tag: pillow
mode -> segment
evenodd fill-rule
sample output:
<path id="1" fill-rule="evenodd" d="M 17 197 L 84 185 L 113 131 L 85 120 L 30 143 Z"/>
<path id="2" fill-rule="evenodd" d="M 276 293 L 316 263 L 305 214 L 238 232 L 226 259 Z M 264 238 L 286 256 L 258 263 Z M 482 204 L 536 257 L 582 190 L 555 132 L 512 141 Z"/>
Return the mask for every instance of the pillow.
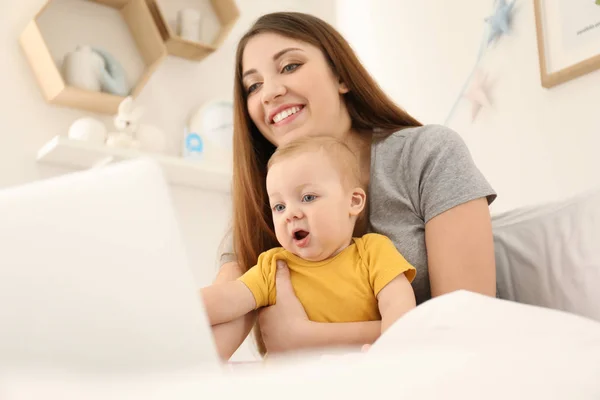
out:
<path id="1" fill-rule="evenodd" d="M 600 320 L 600 187 L 585 194 L 556 203 L 519 209 L 492 217 L 497 273 L 498 293 L 501 298 L 565 311 Z"/>

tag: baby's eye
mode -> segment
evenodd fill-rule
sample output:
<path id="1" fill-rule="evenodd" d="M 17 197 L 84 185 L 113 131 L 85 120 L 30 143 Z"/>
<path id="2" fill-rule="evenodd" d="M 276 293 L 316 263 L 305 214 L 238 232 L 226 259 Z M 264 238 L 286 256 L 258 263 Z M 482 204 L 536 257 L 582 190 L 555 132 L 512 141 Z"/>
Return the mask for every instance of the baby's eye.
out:
<path id="1" fill-rule="evenodd" d="M 306 194 L 308 195 L 304 195 L 302 199 L 303 202 L 311 202 L 315 200 L 316 200 L 317 196 L 312 194 Z"/>
<path id="2" fill-rule="evenodd" d="M 285 206 L 282 204 L 275 204 L 277 205 L 273 206 L 273 210 L 277 212 L 281 212 L 285 210 Z"/>

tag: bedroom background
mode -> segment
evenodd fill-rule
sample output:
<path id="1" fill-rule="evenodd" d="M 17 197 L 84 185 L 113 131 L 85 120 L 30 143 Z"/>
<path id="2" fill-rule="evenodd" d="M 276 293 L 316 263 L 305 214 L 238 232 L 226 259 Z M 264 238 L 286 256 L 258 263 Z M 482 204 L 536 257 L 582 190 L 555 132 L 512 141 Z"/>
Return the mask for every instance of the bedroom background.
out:
<path id="1" fill-rule="evenodd" d="M 474 63 L 485 25 L 484 19 L 492 12 L 492 1 L 460 0 L 393 1 L 389 0 L 236 0 L 241 15 L 224 44 L 213 54 L 198 63 L 167 56 L 135 102 L 147 108 L 144 121 L 158 126 L 168 133 L 169 149 L 178 149 L 182 130 L 190 110 L 211 99 L 231 97 L 234 53 L 237 40 L 258 16 L 271 11 L 292 10 L 314 14 L 333 24 L 345 35 L 376 79 L 395 101 L 424 123 L 443 123 Z M 488 92 L 492 105 L 482 109 L 475 120 L 471 120 L 470 105 L 462 100 L 447 124 L 465 139 L 477 164 L 500 195 L 491 210 L 497 214 L 520 207 L 563 199 L 600 186 L 596 171 L 600 170 L 600 117 L 598 96 L 600 70 L 548 90 L 541 87 L 532 1 L 517 0 L 510 34 L 501 38 L 484 62 L 492 82 Z M 54 136 L 65 133 L 76 118 L 92 114 L 77 110 L 48 105 L 43 99 L 18 43 L 18 37 L 31 17 L 45 4 L 44 0 L 13 0 L 0 3 L 0 40 L 5 52 L 0 68 L 2 118 L 0 124 L 0 189 L 64 173 L 70 170 L 37 164 L 34 159 L 40 147 Z M 209 283 L 216 272 L 216 251 L 230 216 L 229 199 L 226 195 L 173 186 L 173 196 L 198 286 Z M 254 350 L 247 344 L 236 355 L 237 359 L 251 358 Z M 95 116 L 110 125 L 111 117 Z"/>

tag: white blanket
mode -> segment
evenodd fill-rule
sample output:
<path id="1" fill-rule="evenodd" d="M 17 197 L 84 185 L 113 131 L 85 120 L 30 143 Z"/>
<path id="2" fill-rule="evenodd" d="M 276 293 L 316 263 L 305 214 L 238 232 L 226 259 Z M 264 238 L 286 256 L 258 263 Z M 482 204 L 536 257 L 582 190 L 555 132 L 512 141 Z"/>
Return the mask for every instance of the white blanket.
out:
<path id="1" fill-rule="evenodd" d="M 372 348 L 370 353 L 316 360 L 312 358 L 269 364 L 260 369 L 227 374 L 207 371 L 201 374 L 178 371 L 166 371 L 162 374 L 114 377 L 65 374 L 52 376 L 28 373 L 8 373 L 0 383 L 0 393 L 3 399 L 29 398 L 94 399 L 202 399 L 207 398 L 266 399 L 359 399 L 372 398 L 417 399 L 600 399 L 600 323 L 567 313 L 514 303 L 465 292 L 457 292 L 427 302 L 400 319 Z"/>

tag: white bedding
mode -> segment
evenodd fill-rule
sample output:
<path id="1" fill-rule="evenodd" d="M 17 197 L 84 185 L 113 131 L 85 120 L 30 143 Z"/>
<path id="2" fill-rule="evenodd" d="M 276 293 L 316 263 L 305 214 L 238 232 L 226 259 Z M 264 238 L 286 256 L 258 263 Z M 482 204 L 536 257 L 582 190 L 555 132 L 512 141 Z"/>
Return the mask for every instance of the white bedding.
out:
<path id="1" fill-rule="evenodd" d="M 308 358 L 302 361 L 271 363 L 260 369 L 222 375 L 214 373 L 194 374 L 172 371 L 162 374 L 121 377 L 61 375 L 50 378 L 29 374 L 7 374 L 0 381 L 0 392 L 4 399 L 29 398 L 92 399 L 186 399 L 221 398 L 252 399 L 362 399 L 368 398 L 421 399 L 600 399 L 600 323 L 579 316 L 537 307 L 523 305 L 464 292 L 456 292 L 425 303 L 402 318 L 374 345 L 369 353 L 323 359 Z"/>

